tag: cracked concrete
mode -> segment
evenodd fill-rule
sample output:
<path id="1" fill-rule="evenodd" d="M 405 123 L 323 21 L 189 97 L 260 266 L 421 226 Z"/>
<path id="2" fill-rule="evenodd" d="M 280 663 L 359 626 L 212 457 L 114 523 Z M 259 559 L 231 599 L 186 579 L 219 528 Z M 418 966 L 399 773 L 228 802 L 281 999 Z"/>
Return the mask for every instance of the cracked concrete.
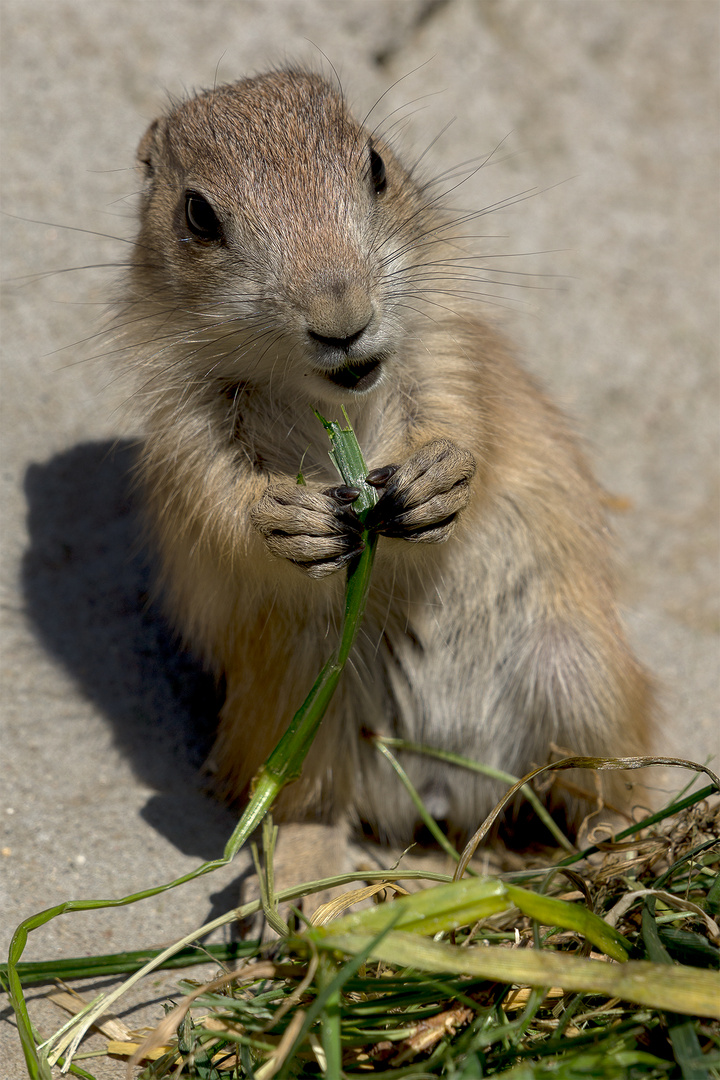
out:
<path id="1" fill-rule="evenodd" d="M 133 235 L 134 146 L 169 94 L 175 95 L 291 58 L 336 68 L 351 100 L 366 110 L 388 89 L 378 113 L 412 102 L 396 139 L 434 172 L 490 153 L 490 162 L 453 194 L 454 204 L 474 208 L 508 202 L 481 221 L 487 253 L 507 255 L 497 266 L 526 273 L 529 287 L 487 286 L 528 364 L 575 419 L 599 475 L 624 509 L 615 515 L 629 624 L 638 652 L 660 679 L 665 710 L 656 751 L 718 762 L 718 224 L 718 21 L 715 0 L 595 0 L 488 0 L 293 2 L 158 0 L 154 3 L 6 0 L 2 5 L 2 340 L 3 665 L 0 893 L 2 952 L 20 919 L 69 897 L 117 896 L 181 874 L 222 849 L 233 818 L 204 795 L 198 768 L 209 740 L 203 720 L 214 712 L 213 691 L 187 658 L 178 657 L 165 626 L 145 605 L 147 570 L 136 546 L 136 512 L 122 472 L 131 436 L 120 415 L 111 354 L 97 332 Z M 234 902 L 240 867 L 234 866 L 172 894 L 127 909 L 65 916 L 30 936 L 26 959 L 150 946 L 173 939 Z M 0 1077 L 15 1080 L 25 1072 L 12 1023 L 2 1025 Z M 128 1019 L 159 1017 L 163 987 L 173 985 L 173 975 L 153 986 L 155 998 Z M 48 1033 L 62 1021 L 49 1005 L 33 1012 Z M 100 1079 L 123 1076 L 120 1063 L 88 1064 Z"/>

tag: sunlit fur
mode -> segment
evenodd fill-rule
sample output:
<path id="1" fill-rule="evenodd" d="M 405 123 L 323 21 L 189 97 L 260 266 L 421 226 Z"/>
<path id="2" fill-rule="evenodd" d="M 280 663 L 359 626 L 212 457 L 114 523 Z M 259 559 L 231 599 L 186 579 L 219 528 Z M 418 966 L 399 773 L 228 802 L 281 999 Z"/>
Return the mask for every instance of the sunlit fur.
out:
<path id="1" fill-rule="evenodd" d="M 415 183 L 386 143 L 353 120 L 338 89 L 312 72 L 282 70 L 190 97 L 153 124 L 139 147 L 145 185 L 128 300 L 118 316 L 137 377 L 133 399 L 145 426 L 141 473 L 164 604 L 184 639 L 228 687 L 213 758 L 220 793 L 237 801 L 302 700 L 335 643 L 345 578 L 341 570 L 316 579 L 271 552 L 250 516 L 266 493 L 304 473 L 310 496 L 338 482 L 328 458 L 326 437 L 310 405 L 335 418 L 344 403 L 370 468 L 403 463 L 434 440 L 449 440 L 476 460 L 469 501 L 445 544 L 380 538 L 371 596 L 359 641 L 300 779 L 284 792 L 281 811 L 289 818 L 366 819 L 384 838 L 407 840 L 417 822 L 414 807 L 390 770 L 360 735 L 365 728 L 466 755 L 518 775 L 547 760 L 551 742 L 581 753 L 618 755 L 643 749 L 651 711 L 649 682 L 627 646 L 617 615 L 608 536 L 599 491 L 566 424 L 468 296 L 472 266 L 435 198 L 436 188 Z M 463 832 L 475 829 L 502 789 L 480 777 L 420 756 L 405 755 L 405 768 L 435 814 Z M 363 328 L 348 359 L 381 358 L 379 379 L 365 392 L 344 391 L 329 379 L 340 363 L 334 350 L 311 337 L 346 338 Z M 222 228 L 222 240 L 203 243 L 189 231 L 184 215 L 185 191 L 197 191 L 212 204 Z M 317 534 L 300 537 L 309 564 L 336 551 L 320 498 Z M 374 191 L 369 163 L 370 144 L 385 162 L 387 187 Z"/>

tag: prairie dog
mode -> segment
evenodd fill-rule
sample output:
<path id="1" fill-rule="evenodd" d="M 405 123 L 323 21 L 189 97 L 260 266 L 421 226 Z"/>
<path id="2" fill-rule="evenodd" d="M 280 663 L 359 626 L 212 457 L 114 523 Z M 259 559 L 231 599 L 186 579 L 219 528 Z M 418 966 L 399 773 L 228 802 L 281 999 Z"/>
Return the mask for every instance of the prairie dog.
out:
<path id="1" fill-rule="evenodd" d="M 382 496 L 375 516 L 381 533 L 364 629 L 299 780 L 284 791 L 278 810 L 286 819 L 327 822 L 362 820 L 388 841 L 403 842 L 412 836 L 417 814 L 400 782 L 361 736 L 366 728 L 463 754 L 518 775 L 547 760 L 551 742 L 581 753 L 618 755 L 643 749 L 652 712 L 650 682 L 626 643 L 618 618 L 602 496 L 563 418 L 514 359 L 505 341 L 460 294 L 456 278 L 468 274 L 452 243 L 453 223 L 380 137 L 353 119 L 339 90 L 317 74 L 290 68 L 220 87 L 185 100 L 152 124 L 138 148 L 145 184 L 126 312 L 145 434 L 140 468 L 166 609 L 187 643 L 227 684 L 215 750 L 218 787 L 225 797 L 238 801 L 303 699 L 336 639 L 347 564 L 358 551 L 357 520 L 329 460 L 327 439 L 310 406 L 335 419 L 344 404 Z M 434 816 L 460 832 L 474 831 L 501 791 L 484 778 L 408 753 L 403 765 Z M 308 486 L 295 483 L 301 466 Z"/>

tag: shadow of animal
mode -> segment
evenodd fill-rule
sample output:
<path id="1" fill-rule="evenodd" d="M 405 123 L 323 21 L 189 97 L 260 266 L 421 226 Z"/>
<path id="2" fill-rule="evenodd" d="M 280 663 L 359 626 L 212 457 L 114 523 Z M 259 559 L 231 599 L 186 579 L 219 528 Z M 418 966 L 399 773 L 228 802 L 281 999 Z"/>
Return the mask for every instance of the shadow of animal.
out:
<path id="1" fill-rule="evenodd" d="M 143 810 L 144 819 L 185 853 L 208 859 L 220 855 L 236 818 L 203 792 L 205 782 L 200 770 L 212 744 L 222 693 L 208 674 L 182 649 L 156 607 L 149 602 L 150 567 L 142 542 L 141 512 L 131 479 L 134 452 L 131 443 L 90 442 L 79 444 L 41 464 L 30 465 L 25 476 L 30 544 L 21 564 L 26 611 L 45 649 L 69 671 L 85 695 L 94 702 L 112 726 L 115 744 L 126 756 L 139 780 L 156 791 Z"/>

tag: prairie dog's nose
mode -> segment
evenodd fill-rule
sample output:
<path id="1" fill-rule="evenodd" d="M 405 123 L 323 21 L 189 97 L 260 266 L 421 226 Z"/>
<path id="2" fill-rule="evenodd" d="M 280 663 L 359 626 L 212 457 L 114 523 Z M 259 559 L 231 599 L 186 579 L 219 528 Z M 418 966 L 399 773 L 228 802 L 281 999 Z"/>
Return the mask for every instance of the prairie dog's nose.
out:
<path id="1" fill-rule="evenodd" d="M 372 300 L 366 287 L 352 274 L 341 272 L 332 272 L 318 277 L 311 287 L 309 301 L 306 308 L 307 328 L 309 335 L 316 340 L 342 347 L 347 347 L 360 337 L 373 318 L 374 311 Z"/>

